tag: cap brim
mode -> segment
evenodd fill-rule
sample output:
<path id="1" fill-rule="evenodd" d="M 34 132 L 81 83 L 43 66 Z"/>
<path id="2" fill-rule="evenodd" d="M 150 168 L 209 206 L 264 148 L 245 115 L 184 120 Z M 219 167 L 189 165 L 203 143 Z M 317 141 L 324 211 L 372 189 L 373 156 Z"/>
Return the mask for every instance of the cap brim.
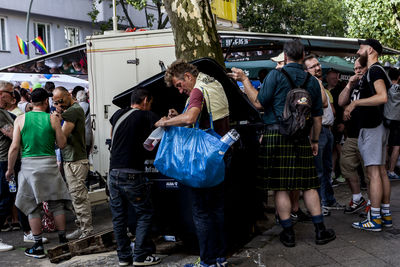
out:
<path id="1" fill-rule="evenodd" d="M 366 40 L 363 40 L 359 39 L 358 42 L 359 45 L 366 45 L 367 44 Z"/>

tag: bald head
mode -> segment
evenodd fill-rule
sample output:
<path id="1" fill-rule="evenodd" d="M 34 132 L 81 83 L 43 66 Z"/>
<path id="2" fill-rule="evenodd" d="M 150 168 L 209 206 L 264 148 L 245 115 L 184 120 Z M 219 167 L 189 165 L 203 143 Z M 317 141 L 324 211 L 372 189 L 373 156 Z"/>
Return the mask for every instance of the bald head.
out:
<path id="1" fill-rule="evenodd" d="M 74 102 L 70 94 L 67 89 L 61 86 L 57 87 L 56 87 L 53 92 L 53 105 L 55 106 L 58 111 L 63 111 L 69 108 L 73 103 Z"/>

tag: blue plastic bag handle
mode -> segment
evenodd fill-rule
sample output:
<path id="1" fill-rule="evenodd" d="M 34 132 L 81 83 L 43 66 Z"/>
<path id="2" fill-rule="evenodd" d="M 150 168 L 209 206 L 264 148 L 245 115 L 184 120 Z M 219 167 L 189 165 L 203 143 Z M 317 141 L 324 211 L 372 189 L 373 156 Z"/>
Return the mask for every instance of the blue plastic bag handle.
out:
<path id="1" fill-rule="evenodd" d="M 205 100 L 204 92 L 205 92 L 210 102 L 210 100 L 209 95 L 206 89 L 205 91 L 201 86 L 200 88 L 196 88 L 198 89 L 202 92 L 203 96 L 202 104 L 201 106 L 202 108 L 200 109 L 202 110 Z M 211 105 L 208 108 L 209 112 L 210 127 L 213 131 L 214 129 L 214 127 L 212 118 Z M 200 113 L 194 125 L 193 124 L 193 128 L 198 129 L 199 129 L 199 122 L 201 117 L 201 110 L 200 112 Z M 190 103 L 187 103 L 183 111 L 183 113 L 186 112 L 187 108 L 189 104 Z"/>

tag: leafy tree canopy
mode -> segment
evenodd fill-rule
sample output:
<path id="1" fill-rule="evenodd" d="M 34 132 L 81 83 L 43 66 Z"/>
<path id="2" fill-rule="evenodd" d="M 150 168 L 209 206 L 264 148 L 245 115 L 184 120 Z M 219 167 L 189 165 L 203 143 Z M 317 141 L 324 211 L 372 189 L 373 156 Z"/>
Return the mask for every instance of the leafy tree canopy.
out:
<path id="1" fill-rule="evenodd" d="M 345 18 L 345 7 L 342 0 L 239 0 L 238 19 L 241 24 L 252 31 L 278 33 L 315 35 L 330 36 L 344 36 L 346 27 Z"/>

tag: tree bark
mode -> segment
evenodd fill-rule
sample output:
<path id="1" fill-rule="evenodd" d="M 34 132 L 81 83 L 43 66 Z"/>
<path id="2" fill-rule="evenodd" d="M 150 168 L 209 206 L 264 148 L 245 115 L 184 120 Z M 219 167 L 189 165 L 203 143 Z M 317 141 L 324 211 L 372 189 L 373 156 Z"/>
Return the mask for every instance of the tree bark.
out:
<path id="1" fill-rule="evenodd" d="M 188 61 L 204 57 L 214 58 L 218 63 L 224 66 L 224 61 L 221 46 L 212 13 L 210 4 L 208 0 L 164 0 L 164 5 L 170 21 L 174 35 L 175 43 L 175 52 L 177 59 L 184 59 Z"/>
<path id="2" fill-rule="evenodd" d="M 130 18 L 124 2 L 124 0 L 120 0 L 120 3 L 121 5 L 126 18 L 127 19 L 129 24 L 132 29 L 135 28 L 135 27 L 131 19 Z M 147 20 L 147 17 L 146 18 Z"/>

